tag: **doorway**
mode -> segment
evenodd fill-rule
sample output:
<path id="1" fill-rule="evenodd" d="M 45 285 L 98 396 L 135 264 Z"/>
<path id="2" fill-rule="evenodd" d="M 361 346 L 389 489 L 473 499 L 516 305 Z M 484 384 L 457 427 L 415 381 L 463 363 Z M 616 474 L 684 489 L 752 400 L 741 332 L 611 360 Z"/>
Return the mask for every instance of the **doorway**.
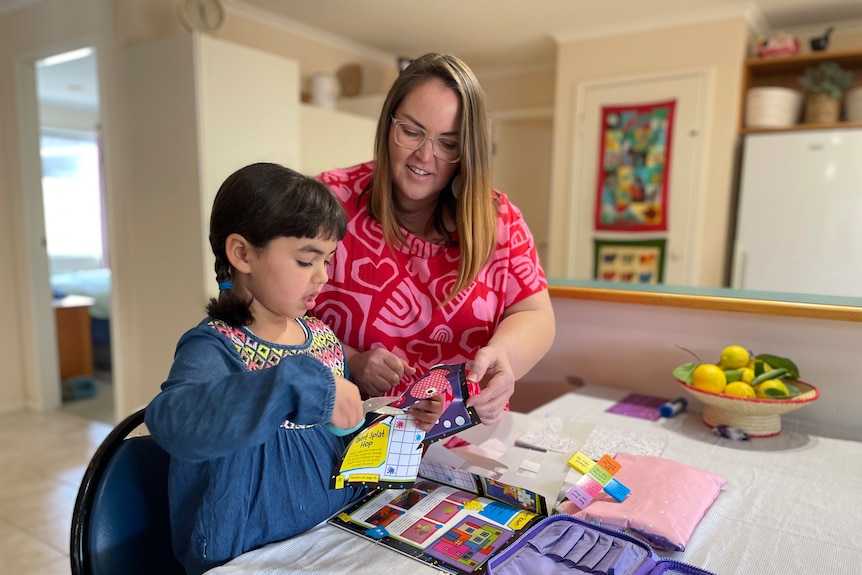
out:
<path id="1" fill-rule="evenodd" d="M 51 298 L 51 310 L 46 314 L 54 322 L 36 322 L 37 340 L 56 342 L 57 356 L 53 373 L 42 373 L 42 409 L 58 404 L 63 411 L 111 424 L 115 423 L 111 362 L 110 327 L 110 271 L 102 155 L 101 114 L 97 54 L 94 46 L 84 46 L 30 61 L 35 82 L 36 125 L 22 121 L 22 130 L 35 129 L 37 133 L 21 136 L 37 145 L 22 147 L 24 155 L 38 149 L 38 159 L 23 162 L 33 171 L 24 201 L 32 215 L 30 239 L 41 232 L 42 252 L 31 251 L 30 285 L 43 289 L 45 263 Z"/>
<path id="2" fill-rule="evenodd" d="M 702 189 L 703 146 L 710 78 L 709 71 L 693 71 L 581 83 L 578 89 L 574 131 L 574 168 L 567 245 L 567 278 L 594 279 L 595 241 L 667 240 L 663 284 L 690 285 L 694 274 L 698 250 L 696 229 L 698 200 Z M 669 159 L 667 232 L 603 232 L 599 235 L 595 230 L 595 220 L 602 131 L 602 109 L 606 106 L 633 106 L 665 101 L 675 101 L 675 116 L 671 133 L 671 155 Z"/>

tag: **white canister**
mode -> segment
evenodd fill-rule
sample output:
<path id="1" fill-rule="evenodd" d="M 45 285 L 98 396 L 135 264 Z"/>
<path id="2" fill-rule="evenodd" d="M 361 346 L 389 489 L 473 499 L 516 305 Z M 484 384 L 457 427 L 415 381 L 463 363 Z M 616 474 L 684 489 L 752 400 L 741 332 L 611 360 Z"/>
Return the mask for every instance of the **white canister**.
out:
<path id="1" fill-rule="evenodd" d="M 845 96 L 845 111 L 847 122 L 857 122 L 862 123 L 862 87 L 857 87 L 847 92 Z"/>
<path id="2" fill-rule="evenodd" d="M 753 128 L 779 128 L 792 126 L 798 123 L 800 118 L 804 96 L 801 92 L 785 87 L 757 87 L 747 90 L 745 112 L 745 126 Z"/>
<path id="3" fill-rule="evenodd" d="M 337 84 L 335 76 L 331 73 L 327 72 L 317 72 L 312 75 L 310 84 L 311 98 L 311 103 L 316 106 L 329 109 L 335 109 L 337 96 Z"/>

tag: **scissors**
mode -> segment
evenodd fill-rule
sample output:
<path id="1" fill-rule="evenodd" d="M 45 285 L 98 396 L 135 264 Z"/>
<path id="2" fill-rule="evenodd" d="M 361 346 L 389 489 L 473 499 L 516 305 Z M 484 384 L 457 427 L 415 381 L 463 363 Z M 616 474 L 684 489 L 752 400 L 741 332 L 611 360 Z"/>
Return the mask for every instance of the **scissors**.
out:
<path id="1" fill-rule="evenodd" d="M 391 406 L 390 404 L 400 399 L 400 396 L 385 396 L 370 398 L 362 402 L 363 411 L 363 415 L 373 412 L 388 415 L 401 414 L 405 413 L 403 409 Z M 364 419 L 355 426 L 349 429 L 339 428 L 330 423 L 326 424 L 330 432 L 337 436 L 342 436 L 350 434 L 358 430 L 366 423 Z"/>

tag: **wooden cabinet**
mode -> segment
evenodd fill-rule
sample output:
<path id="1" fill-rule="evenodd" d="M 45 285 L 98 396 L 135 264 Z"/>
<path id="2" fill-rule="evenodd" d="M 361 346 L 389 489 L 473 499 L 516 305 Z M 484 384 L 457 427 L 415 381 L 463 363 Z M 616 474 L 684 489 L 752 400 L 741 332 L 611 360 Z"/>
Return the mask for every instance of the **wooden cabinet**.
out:
<path id="1" fill-rule="evenodd" d="M 804 92 L 804 89 L 797 79 L 804 74 L 806 68 L 830 61 L 835 62 L 845 69 L 853 70 L 853 87 L 862 86 L 862 49 L 849 51 L 824 51 L 786 57 L 762 58 L 751 58 L 744 61 L 741 91 L 741 103 L 738 129 L 741 134 L 760 132 L 824 129 L 851 127 L 862 127 L 862 123 L 841 122 L 834 124 L 799 124 L 785 128 L 746 128 L 744 124 L 746 95 L 749 88 L 771 86 L 792 88 Z"/>
<path id="2" fill-rule="evenodd" d="M 55 311 L 56 332 L 57 332 L 60 378 L 62 382 L 71 377 L 93 374 L 93 358 L 90 308 L 95 302 L 94 298 L 73 295 L 53 300 L 52 305 Z"/>

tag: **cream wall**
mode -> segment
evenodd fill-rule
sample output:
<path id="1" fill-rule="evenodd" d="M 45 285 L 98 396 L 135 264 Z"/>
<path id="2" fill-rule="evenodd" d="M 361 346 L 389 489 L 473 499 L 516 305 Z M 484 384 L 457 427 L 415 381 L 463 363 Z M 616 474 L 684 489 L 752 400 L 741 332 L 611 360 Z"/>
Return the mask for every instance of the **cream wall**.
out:
<path id="1" fill-rule="evenodd" d="M 5 279 L 0 284 L 0 301 L 4 301 L 8 326 L 0 334 L 0 362 L 4 367 L 0 382 L 0 410 L 14 409 L 26 405 L 34 406 L 42 400 L 40 383 L 56 369 L 56 345 L 53 339 L 37 333 L 32 317 L 38 317 L 40 322 L 54 322 L 51 308 L 47 258 L 44 254 L 42 213 L 33 210 L 31 203 L 22 201 L 25 187 L 32 193 L 32 183 L 21 169 L 21 142 L 18 128 L 21 121 L 37 121 L 35 102 L 21 108 L 17 105 L 17 62 L 25 60 L 33 61 L 50 54 L 90 44 L 100 46 L 100 71 L 111 70 L 113 63 L 112 0 L 81 0 L 71 3 L 64 0 L 44 0 L 29 7 L 6 14 L 0 19 L 0 153 L 0 265 Z M 38 141 L 32 139 L 25 144 L 38 153 Z M 35 94 L 35 74 L 29 74 L 30 90 Z M 59 391 L 56 397 L 47 399 L 48 404 L 59 404 Z M 112 142 L 113 135 L 105 134 L 106 142 Z"/>
<path id="2" fill-rule="evenodd" d="M 537 108 L 553 107 L 554 101 L 555 68 L 551 66 L 537 66 L 528 68 L 512 68 L 497 70 L 492 70 L 477 68 L 474 71 L 485 92 L 488 99 L 489 112 L 495 113 L 507 110 L 527 110 Z M 465 57 L 465 61 L 470 65 L 469 57 Z"/>
<path id="3" fill-rule="evenodd" d="M 4 367 L 0 382 L 0 412 L 42 404 L 41 389 L 46 378 L 56 378 L 56 351 L 52 329 L 47 337 L 35 326 L 53 322 L 48 275 L 48 266 L 37 221 L 42 217 L 21 200 L 23 180 L 18 125 L 21 110 L 16 101 L 15 62 L 22 57 L 31 61 L 61 51 L 90 44 L 97 44 L 105 134 L 106 188 L 113 275 L 113 346 L 117 388 L 136 378 L 129 376 L 143 369 L 166 373 L 171 358 L 144 357 L 136 343 L 142 338 L 162 336 L 137 332 L 135 324 L 136 311 L 129 304 L 134 291 L 136 248 L 130 234 L 141 215 L 133 211 L 133 199 L 125 196 L 128 151 L 124 136 L 124 91 L 126 83 L 119 61 L 125 45 L 185 33 L 177 22 L 174 0 L 46 0 L 0 16 L 0 225 L 0 264 L 8 281 L 0 282 L 0 295 L 9 313 L 8 327 L 0 332 L 0 362 Z M 395 57 L 325 38 L 318 42 L 277 22 L 267 27 L 253 14 L 232 13 L 218 37 L 296 59 L 303 75 L 325 68 L 333 72 L 344 63 L 362 61 L 367 73 L 365 88 L 377 93 L 396 76 Z M 131 392 L 119 403 L 118 415 L 124 415 L 139 405 L 138 394 Z M 59 385 L 56 396 L 47 400 L 48 407 L 59 404 Z M 298 93 L 285 94 L 286 101 L 296 101 Z M 164 297 L 170 297 L 170 286 L 164 286 Z M 37 152 L 39 143 L 32 141 L 31 148 Z M 159 314 L 158 308 L 145 313 Z"/>
<path id="4" fill-rule="evenodd" d="M 855 430 L 857 439 L 862 438 L 859 409 L 862 404 L 862 388 L 859 384 L 859 351 L 862 347 L 862 327 L 859 323 L 644 305 L 580 300 L 555 297 L 552 301 L 556 316 L 556 339 L 549 353 L 518 385 L 527 387 L 530 381 L 563 381 L 569 376 L 581 377 L 585 382 L 629 389 L 641 393 L 670 398 L 686 395 L 671 376 L 672 368 L 691 360 L 689 355 L 675 346 L 680 345 L 692 350 L 705 361 L 718 355 L 726 345 L 740 344 L 758 353 L 771 353 L 791 358 L 799 366 L 802 379 L 819 388 L 821 399 L 784 417 L 820 422 Z M 702 411 L 702 405 L 697 400 L 690 400 L 691 410 Z"/>
<path id="5" fill-rule="evenodd" d="M 46 0 L 0 17 L 0 264 L 7 281 L 0 281 L 0 297 L 8 310 L 8 329 L 0 330 L 0 411 L 18 408 L 39 399 L 33 366 L 40 364 L 41 349 L 33 345 L 32 307 L 42 306 L 40 290 L 47 292 L 47 263 L 43 271 L 45 286 L 30 285 L 31 264 L 26 256 L 40 240 L 26 235 L 22 222 L 27 215 L 20 199 L 21 176 L 13 61 L 20 56 L 48 50 L 41 57 L 82 39 L 99 44 L 106 137 L 109 219 L 115 274 L 115 360 L 127 370 L 154 363 L 167 366 L 171 358 L 142 357 L 135 345 L 136 338 L 160 336 L 135 332 L 134 315 L 123 306 L 129 292 L 129 269 L 135 265 L 127 233 L 133 213 L 131 199 L 123 196 L 126 150 L 123 135 L 123 71 L 116 62 L 124 45 L 183 32 L 175 20 L 173 0 Z M 798 359 L 812 382 L 854 397 L 851 350 L 860 348 L 858 324 L 752 316 L 608 303 L 602 304 L 555 300 L 559 335 L 551 353 L 530 376 L 548 378 L 572 373 L 598 383 L 667 386 L 667 366 L 679 363 L 673 343 L 683 342 L 711 349 L 736 340 L 734 333 L 751 333 L 771 349 Z M 726 214 L 742 52 L 747 30 L 742 19 L 612 38 L 568 42 L 559 46 L 558 69 L 492 71 L 477 69 L 493 111 L 555 107 L 554 165 L 551 216 L 566 214 L 574 87 L 579 81 L 709 65 L 716 68 L 709 174 L 709 209 Z M 233 14 L 217 36 L 296 59 L 304 77 L 320 69 L 333 70 L 359 57 L 369 70 L 364 93 L 384 92 L 394 76 L 382 54 L 313 40 L 278 23 L 268 26 L 253 14 Z M 848 406 L 834 405 L 836 394 L 831 400 L 799 412 L 847 418 Z M 639 361 L 613 366 L 620 350 Z M 555 216 L 551 232 L 559 235 L 566 223 Z M 846 42 L 838 32 L 833 37 L 836 49 Z M 668 326 L 656 340 L 655 328 L 664 322 Z M 118 416 L 130 411 L 136 405 L 121 405 Z M 860 41 L 847 40 L 849 46 L 858 46 Z"/>
<path id="6" fill-rule="evenodd" d="M 708 97 L 712 112 L 706 123 L 706 140 L 704 144 L 705 171 L 701 174 L 703 189 L 697 223 L 698 252 L 702 262 L 724 262 L 732 186 L 732 179 L 742 61 L 745 55 L 749 29 L 745 20 L 741 17 L 672 28 L 651 30 L 625 35 L 561 42 L 558 47 L 554 124 L 554 149 L 550 230 L 552 238 L 547 268 L 550 276 L 560 276 L 564 273 L 567 247 L 558 241 L 566 236 L 574 182 L 570 159 L 574 157 L 573 149 L 578 86 L 581 82 L 705 68 L 712 70 L 714 82 Z M 693 276 L 697 285 L 722 286 L 723 265 L 696 265 Z"/>

